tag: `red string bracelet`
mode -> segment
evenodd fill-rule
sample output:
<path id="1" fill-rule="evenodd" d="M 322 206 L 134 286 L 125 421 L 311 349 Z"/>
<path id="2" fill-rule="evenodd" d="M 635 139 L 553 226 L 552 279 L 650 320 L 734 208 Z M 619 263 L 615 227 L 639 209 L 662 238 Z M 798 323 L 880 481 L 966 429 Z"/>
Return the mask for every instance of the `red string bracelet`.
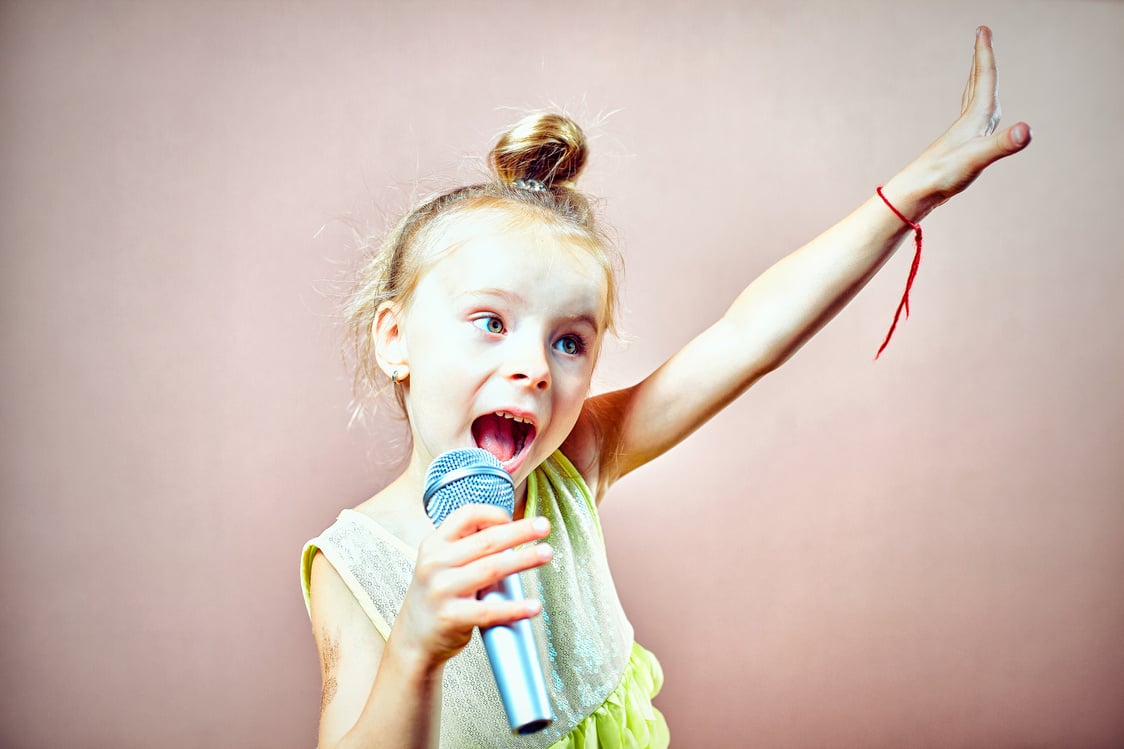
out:
<path id="1" fill-rule="evenodd" d="M 887 346 L 898 323 L 901 313 L 904 309 L 907 320 L 909 316 L 909 294 L 917 274 L 921 258 L 922 242 L 922 229 L 920 225 L 912 221 L 904 215 L 894 206 L 890 202 L 882 192 L 882 186 L 877 186 L 876 192 L 890 210 L 914 231 L 916 248 L 905 290 L 901 300 L 895 312 L 893 320 L 885 339 L 878 350 L 875 357 L 876 361 Z"/>

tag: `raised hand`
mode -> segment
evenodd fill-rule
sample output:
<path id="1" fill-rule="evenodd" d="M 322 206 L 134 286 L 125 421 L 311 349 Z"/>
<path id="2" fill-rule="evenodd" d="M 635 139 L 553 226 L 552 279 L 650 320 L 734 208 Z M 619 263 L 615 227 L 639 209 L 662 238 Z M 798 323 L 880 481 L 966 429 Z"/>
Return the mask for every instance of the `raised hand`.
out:
<path id="1" fill-rule="evenodd" d="M 414 577 L 392 631 L 390 641 L 428 663 L 439 664 L 456 654 L 468 643 L 474 628 L 506 624 L 538 614 L 542 606 L 537 598 L 508 602 L 486 602 L 479 600 L 476 593 L 497 583 L 510 574 L 541 566 L 552 558 L 552 548 L 544 542 L 506 553 L 512 547 L 543 539 L 549 532 L 549 522 L 543 518 L 525 519 L 513 522 L 503 509 L 483 504 L 469 504 L 452 513 L 419 547 Z"/>
<path id="2" fill-rule="evenodd" d="M 930 184 L 929 196 L 921 202 L 919 213 L 924 214 L 965 189 L 989 164 L 1020 151 L 1030 143 L 1031 131 L 1028 124 L 1020 121 L 1003 130 L 997 130 L 1001 115 L 997 74 L 991 30 L 982 25 L 977 32 L 971 68 L 962 98 L 960 116 L 906 171 L 920 170 L 924 181 Z"/>

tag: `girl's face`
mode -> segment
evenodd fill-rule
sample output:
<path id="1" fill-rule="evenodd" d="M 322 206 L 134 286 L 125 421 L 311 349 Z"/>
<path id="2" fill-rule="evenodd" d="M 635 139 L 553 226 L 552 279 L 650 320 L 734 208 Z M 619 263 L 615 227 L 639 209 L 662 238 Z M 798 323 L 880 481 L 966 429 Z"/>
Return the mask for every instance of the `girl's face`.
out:
<path id="1" fill-rule="evenodd" d="M 518 485 L 562 443 L 575 424 L 587 394 L 604 333 L 608 281 L 602 268 L 583 245 L 528 222 L 498 222 L 488 215 L 464 219 L 444 233 L 444 244 L 451 247 L 421 275 L 408 306 L 397 315 L 398 328 L 392 344 L 409 371 L 405 401 L 413 435 L 412 468 L 423 472 L 438 454 L 455 448 L 482 447 L 496 456 Z"/>

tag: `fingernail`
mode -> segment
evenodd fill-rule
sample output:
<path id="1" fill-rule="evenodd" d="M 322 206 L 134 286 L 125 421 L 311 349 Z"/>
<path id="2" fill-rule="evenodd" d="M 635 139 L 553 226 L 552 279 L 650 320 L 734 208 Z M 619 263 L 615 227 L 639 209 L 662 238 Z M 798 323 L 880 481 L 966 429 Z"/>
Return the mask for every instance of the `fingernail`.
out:
<path id="1" fill-rule="evenodd" d="M 983 26 L 978 26 L 976 29 L 976 35 L 977 37 L 981 35 L 983 30 Z"/>
<path id="2" fill-rule="evenodd" d="M 548 544 L 543 543 L 538 545 L 536 548 L 537 553 L 540 558 L 545 561 L 549 561 L 553 556 L 553 548 Z"/>
<path id="3" fill-rule="evenodd" d="M 536 531 L 541 533 L 548 532 L 550 528 L 550 524 L 549 520 L 543 517 L 536 517 L 533 521 L 533 529 Z"/>

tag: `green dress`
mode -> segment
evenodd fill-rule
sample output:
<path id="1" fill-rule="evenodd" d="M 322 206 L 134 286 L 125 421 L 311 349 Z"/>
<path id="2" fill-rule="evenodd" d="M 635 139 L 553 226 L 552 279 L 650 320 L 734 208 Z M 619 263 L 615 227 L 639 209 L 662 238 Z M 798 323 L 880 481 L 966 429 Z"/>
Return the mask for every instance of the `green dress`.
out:
<path id="1" fill-rule="evenodd" d="M 589 487 L 562 452 L 556 452 L 528 477 L 526 516 L 544 516 L 551 521 L 552 562 L 522 575 L 526 592 L 538 591 L 544 613 L 532 620 L 556 720 L 547 730 L 526 737 L 511 733 L 478 630 L 464 650 L 448 662 L 443 674 L 441 746 L 456 749 L 508 747 L 555 747 L 562 749 L 638 749 L 667 747 L 669 739 L 666 723 L 651 701 L 662 685 L 662 672 L 656 658 L 633 640 L 633 630 L 623 611 L 610 574 L 595 505 Z M 304 547 L 301 566 L 302 585 L 307 606 L 312 558 L 319 549 L 336 569 L 384 639 L 388 637 L 411 580 L 417 552 L 365 514 L 345 509 L 331 527 Z"/>

